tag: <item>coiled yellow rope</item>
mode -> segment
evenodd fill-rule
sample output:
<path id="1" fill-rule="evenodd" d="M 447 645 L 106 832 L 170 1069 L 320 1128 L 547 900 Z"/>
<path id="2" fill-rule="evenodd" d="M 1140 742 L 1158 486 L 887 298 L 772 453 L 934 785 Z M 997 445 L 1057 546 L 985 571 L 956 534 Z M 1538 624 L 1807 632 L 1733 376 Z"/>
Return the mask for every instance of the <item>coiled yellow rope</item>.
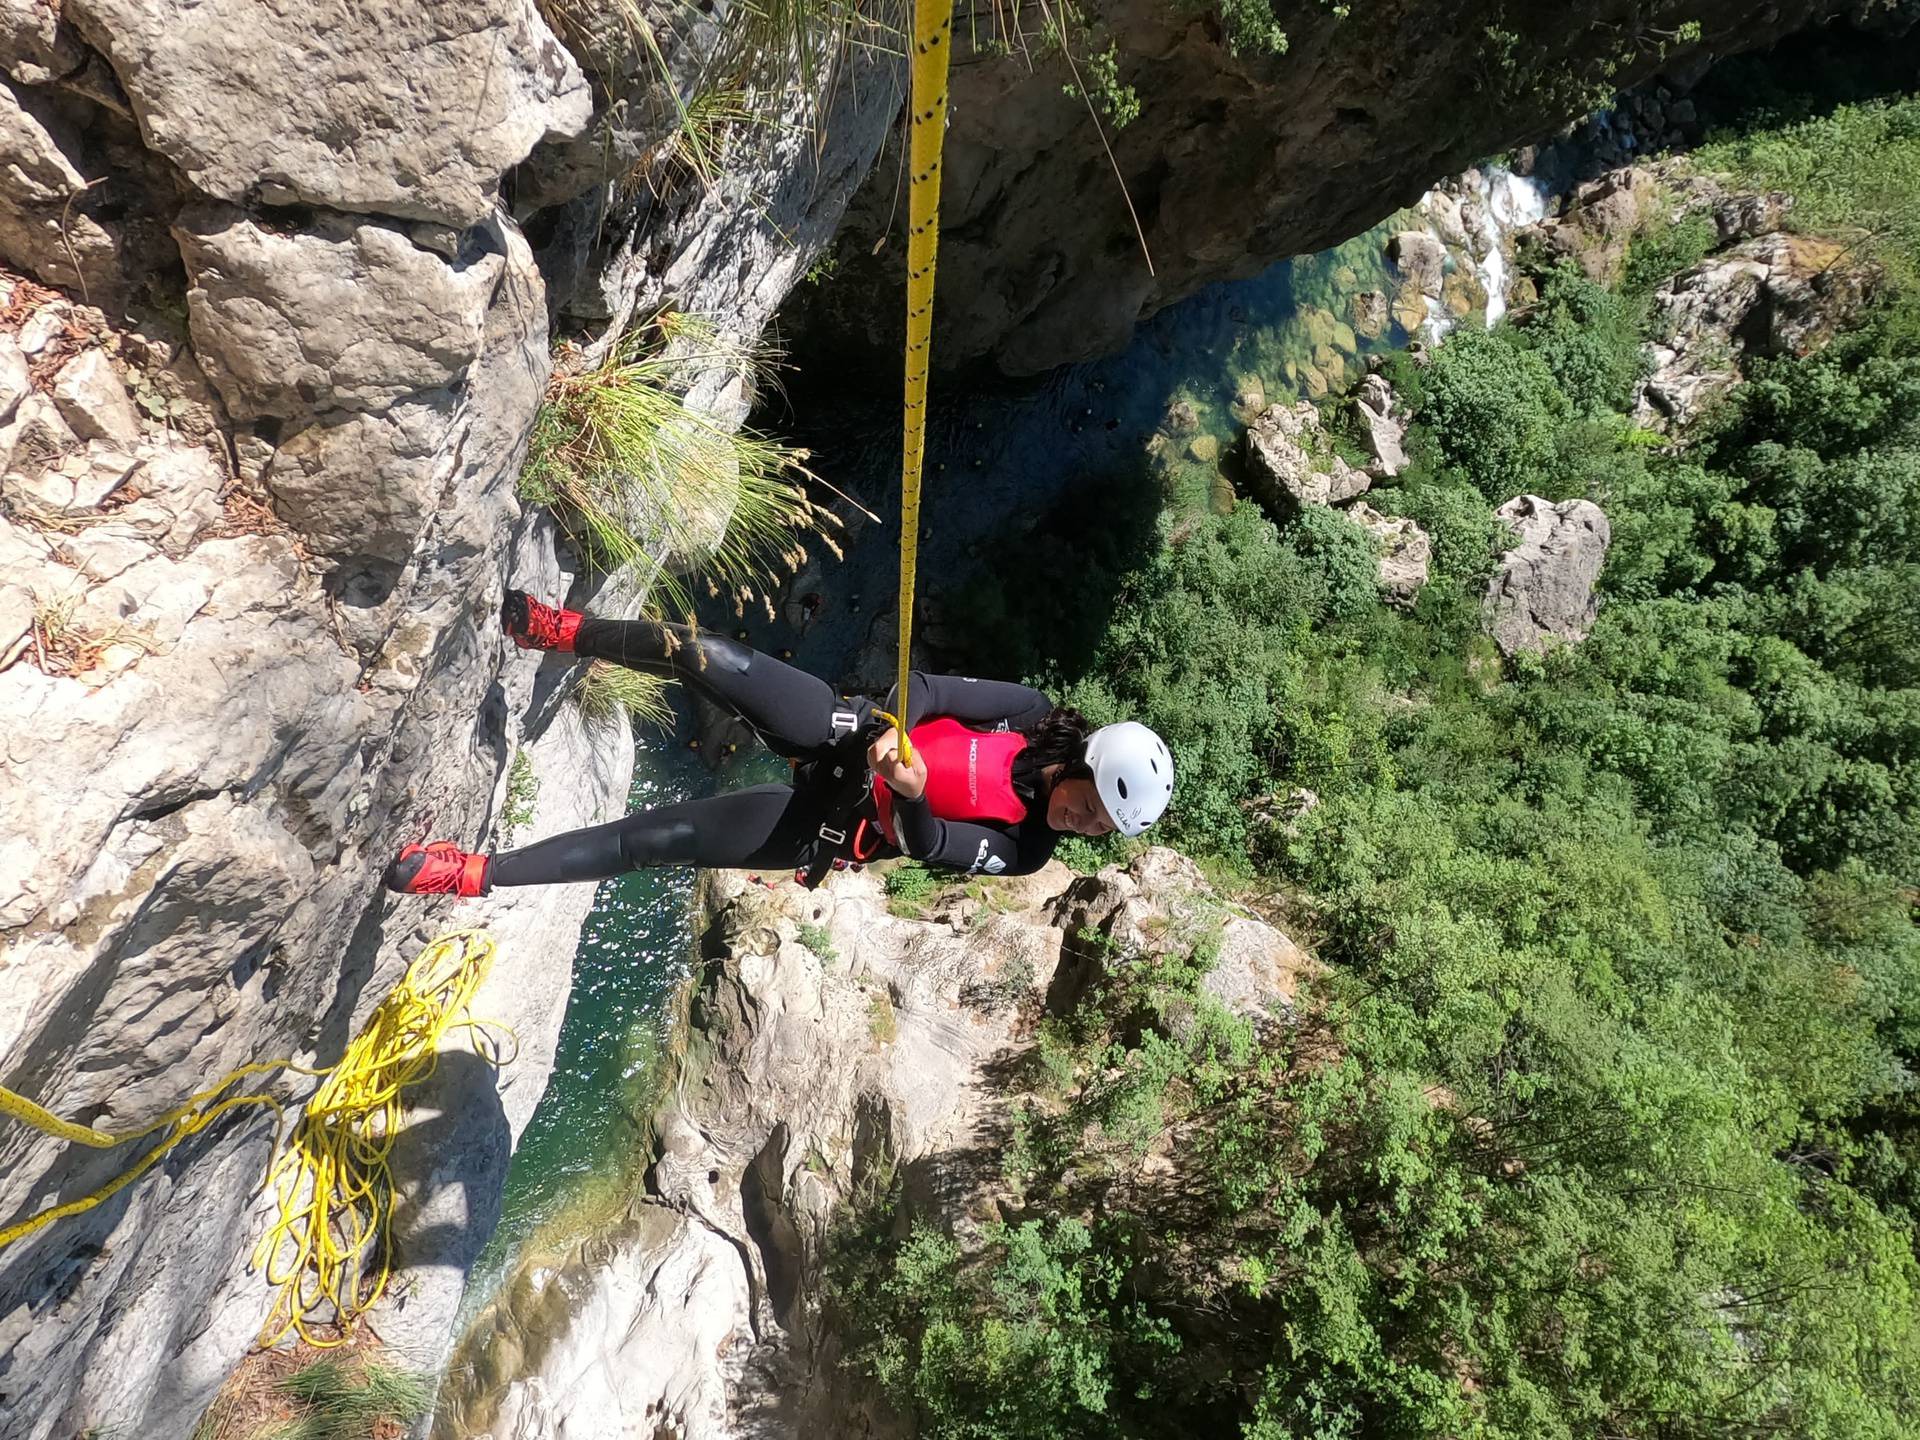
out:
<path id="1" fill-rule="evenodd" d="M 385 1292 L 391 1264 L 383 1242 L 395 1208 L 390 1156 L 401 1130 L 403 1090 L 433 1075 L 441 1042 L 452 1030 L 470 1030 L 476 1051 L 496 1066 L 508 1062 L 492 1039 L 493 1031 L 512 1032 L 470 1016 L 470 1003 L 493 963 L 495 944 L 483 931 L 463 930 L 441 936 L 422 950 L 334 1067 L 315 1071 L 283 1060 L 248 1064 L 138 1131 L 117 1135 L 65 1121 L 24 1097 L 0 1086 L 0 1113 L 67 1142 L 108 1149 L 172 1128 L 172 1132 L 139 1162 L 85 1198 L 56 1206 L 0 1231 L 0 1247 L 101 1203 L 145 1174 L 172 1148 L 228 1111 L 243 1106 L 282 1107 L 268 1094 L 226 1094 L 246 1077 L 278 1071 L 325 1077 L 284 1147 L 278 1146 L 266 1182 L 274 1189 L 278 1215 L 254 1251 L 253 1262 L 279 1291 L 259 1343 L 272 1347 L 293 1332 L 319 1348 L 342 1343 L 357 1319 Z M 338 1324 L 338 1335 L 310 1328 L 325 1321 Z"/>
<path id="2" fill-rule="evenodd" d="M 952 0 L 915 0 L 909 147 L 910 185 L 899 596 L 897 719 L 895 723 L 901 762 L 911 763 L 912 751 L 907 732 L 911 637 L 916 572 L 940 203 L 940 176 L 947 107 Z"/>
<path id="3" fill-rule="evenodd" d="M 357 1318 L 379 1300 L 390 1278 L 391 1258 L 384 1243 L 395 1205 L 390 1156 L 402 1128 L 402 1091 L 429 1078 L 437 1067 L 440 1042 L 451 1030 L 468 1029 L 476 1051 L 496 1066 L 512 1060 L 491 1042 L 492 1024 L 472 1018 L 468 1009 L 494 958 L 495 944 L 485 932 L 468 930 L 440 936 L 415 959 L 405 976 L 375 1011 L 309 1103 L 288 1144 L 275 1161 L 267 1181 L 275 1189 L 278 1217 L 256 1247 L 252 1261 L 279 1290 L 259 1343 L 270 1348 L 292 1333 L 318 1348 L 342 1343 Z M 308 1322 L 337 1321 L 339 1336 L 314 1331 Z"/>

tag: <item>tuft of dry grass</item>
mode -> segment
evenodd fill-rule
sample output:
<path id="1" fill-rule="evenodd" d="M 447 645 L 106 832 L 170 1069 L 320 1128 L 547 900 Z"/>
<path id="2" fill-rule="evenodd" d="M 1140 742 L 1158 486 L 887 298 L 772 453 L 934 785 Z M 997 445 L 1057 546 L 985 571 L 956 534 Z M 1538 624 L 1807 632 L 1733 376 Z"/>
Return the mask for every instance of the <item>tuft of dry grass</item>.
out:
<path id="1" fill-rule="evenodd" d="M 673 682 L 661 676 L 641 672 L 597 658 L 588 667 L 575 687 L 573 697 L 583 717 L 590 725 L 610 725 L 623 713 L 635 722 L 650 724 L 662 730 L 671 730 L 675 718 L 667 699 L 667 690 Z"/>
<path id="2" fill-rule="evenodd" d="M 563 348 L 535 427 L 518 488 L 521 499 L 548 505 L 595 562 L 610 571 L 629 567 L 647 574 L 669 609 L 689 615 L 695 606 L 690 581 L 704 581 L 710 595 L 729 595 L 738 611 L 759 602 L 768 580 L 805 563 L 807 543 L 842 523 L 807 494 L 807 453 L 746 430 L 735 431 L 683 402 L 689 378 L 714 369 L 729 369 L 753 378 L 764 373 L 768 355 L 722 341 L 699 319 L 669 312 L 630 332 L 599 364 L 584 365 L 575 350 Z M 693 577 L 668 572 L 663 563 L 667 557 L 696 558 Z"/>
<path id="3" fill-rule="evenodd" d="M 287 1349 L 260 1351 L 246 1356 L 194 1429 L 192 1440 L 401 1440 L 410 1425 L 428 1413 L 433 1400 L 430 1381 L 387 1362 L 382 1345 L 365 1329 L 338 1348 L 323 1350 L 301 1343 Z"/>
<path id="4" fill-rule="evenodd" d="M 93 670 L 113 646 L 131 646 L 150 653 L 153 647 L 146 637 L 126 627 L 96 628 L 78 614 L 85 593 L 76 589 L 58 593 L 34 589 L 34 609 L 29 650 L 38 668 L 47 674 L 74 677 Z"/>

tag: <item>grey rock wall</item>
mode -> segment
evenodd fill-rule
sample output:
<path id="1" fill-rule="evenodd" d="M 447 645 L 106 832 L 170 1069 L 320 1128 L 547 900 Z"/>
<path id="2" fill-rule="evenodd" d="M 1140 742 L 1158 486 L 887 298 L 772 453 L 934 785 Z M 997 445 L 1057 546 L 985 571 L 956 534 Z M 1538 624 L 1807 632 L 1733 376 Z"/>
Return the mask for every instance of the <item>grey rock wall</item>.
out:
<path id="1" fill-rule="evenodd" d="M 1137 322 L 1208 283 L 1253 275 L 1281 257 L 1326 249 L 1412 204 L 1435 179 L 1550 133 L 1588 110 L 1595 85 L 1626 89 L 1660 70 L 1756 46 L 1851 8 L 1844 0 L 1689 0 L 1663 9 L 1656 23 L 1636 0 L 1578 0 L 1558 6 L 1517 6 L 1502 0 L 1373 0 L 1350 6 L 1275 0 L 1273 18 L 1290 40 L 1285 55 L 1234 54 L 1213 10 L 1153 0 L 1095 0 L 1077 56 L 1115 48 L 1119 82 L 1135 90 L 1140 115 L 1122 130 L 1106 125 L 1112 164 L 1070 74 L 1038 33 L 1001 53 L 986 13 L 957 31 L 950 128 L 945 159 L 935 362 L 947 368 L 987 363 L 1009 374 L 1027 374 L 1122 349 Z M 899 350 L 900 307 L 873 304 L 872 296 L 899 294 L 904 264 L 904 208 L 896 205 L 900 156 L 891 148 L 856 201 L 837 246 L 835 284 L 807 297 L 794 324 L 808 345 L 874 364 Z M 1670 43 L 1683 21 L 1700 23 L 1697 43 Z M 1141 255 L 1127 196 L 1143 228 L 1152 271 Z"/>
<path id="2" fill-rule="evenodd" d="M 397 1157 L 404 1202 L 394 1241 L 403 1268 L 376 1326 L 415 1365 L 439 1365 L 471 1262 L 493 1227 L 510 1149 L 545 1088 L 590 885 L 455 904 L 385 896 L 376 877 L 399 843 L 434 835 L 481 846 L 496 834 L 510 760 L 523 749 L 543 783 L 529 838 L 618 814 L 629 787 L 631 736 L 584 731 L 564 699 L 574 672 L 508 645 L 495 620 L 503 583 L 586 598 L 549 521 L 522 513 L 513 484 L 547 376 L 557 300 L 593 292 L 605 323 L 665 297 L 690 297 L 731 335 L 751 338 L 830 231 L 885 128 L 886 88 L 851 90 L 831 143 L 797 150 L 772 130 L 738 163 L 736 185 L 626 197 L 614 177 L 556 163 L 618 110 L 525 0 L 366 6 L 329 0 L 0 0 L 0 581 L 0 1083 L 108 1131 L 136 1128 L 235 1065 L 268 1057 L 330 1062 L 424 942 L 451 925 L 484 924 L 501 944 L 480 1008 L 518 1031 L 521 1055 L 502 1075 L 450 1051 Z M 269 1298 L 246 1262 L 264 1217 L 255 1193 L 274 1134 L 267 1120 L 238 1120 L 200 1134 L 107 1203 L 0 1252 L 0 1440 L 63 1440 L 84 1432 L 183 1438 L 259 1329 Z M 142 1152 L 76 1150 L 0 1120 L 0 1225 L 91 1191 Z M 554 207 L 578 195 L 624 249 L 534 252 L 520 219 L 551 235 L 566 225 L 503 201 L 544 166 Z M 749 400 L 743 380 L 720 367 L 693 401 L 736 420 Z"/>

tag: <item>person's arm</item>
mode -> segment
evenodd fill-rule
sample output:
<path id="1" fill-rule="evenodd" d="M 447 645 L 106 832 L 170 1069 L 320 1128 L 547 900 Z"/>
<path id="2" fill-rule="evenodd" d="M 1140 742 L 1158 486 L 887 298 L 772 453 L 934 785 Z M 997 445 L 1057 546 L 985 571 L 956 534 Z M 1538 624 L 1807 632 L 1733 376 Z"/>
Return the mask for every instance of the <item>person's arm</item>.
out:
<path id="1" fill-rule="evenodd" d="M 973 873 L 1020 875 L 1038 871 L 1051 856 L 1057 836 L 1043 823 L 1028 821 L 1012 829 L 936 818 L 924 796 L 927 775 L 925 761 L 917 752 L 910 765 L 900 763 L 896 736 L 890 730 L 874 740 L 868 751 L 869 764 L 893 794 L 893 828 L 903 853 L 926 864 Z"/>
<path id="2" fill-rule="evenodd" d="M 910 673 L 908 714 L 902 717 L 911 726 L 934 716 L 947 716 L 973 726 L 996 726 L 1003 723 L 1010 729 L 1023 730 L 1040 721 L 1054 706 L 1049 698 L 1031 687 L 1009 682 L 943 675 L 929 675 L 916 671 Z M 901 713 L 892 707 L 897 698 L 897 686 L 889 693 L 888 708 L 896 715 Z"/>
<path id="3" fill-rule="evenodd" d="M 895 831 L 904 854 L 927 865 L 954 869 L 971 874 L 1024 875 L 1040 870 L 1052 856 L 1056 836 L 1051 830 L 1026 824 L 1009 829 L 969 822 L 942 820 L 934 816 L 924 799 L 907 800 L 896 797 L 893 812 Z"/>

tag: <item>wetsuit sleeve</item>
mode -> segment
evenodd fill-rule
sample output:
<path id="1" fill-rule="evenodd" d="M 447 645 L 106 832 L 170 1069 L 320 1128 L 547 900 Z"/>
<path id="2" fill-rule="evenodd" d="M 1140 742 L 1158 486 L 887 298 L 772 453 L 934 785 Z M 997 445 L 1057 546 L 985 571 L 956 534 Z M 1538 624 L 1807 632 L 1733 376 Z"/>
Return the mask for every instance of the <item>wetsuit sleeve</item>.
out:
<path id="1" fill-rule="evenodd" d="M 893 819 L 903 853 L 926 864 L 973 873 L 1001 875 L 1026 875 L 1041 869 L 1051 857 L 1058 836 L 1042 824 L 1025 823 L 1011 829 L 960 821 L 946 821 L 935 817 L 925 799 L 910 801 L 895 797 Z"/>
<path id="2" fill-rule="evenodd" d="M 995 726 L 1004 722 L 1009 729 L 1022 730 L 1040 721 L 1053 707 L 1048 697 L 1030 687 L 1016 683 L 942 675 L 929 675 L 915 671 L 909 675 L 910 697 L 908 721 L 912 725 L 934 716 L 946 716 L 973 726 Z M 897 686 L 889 695 L 889 710 L 897 696 Z"/>

